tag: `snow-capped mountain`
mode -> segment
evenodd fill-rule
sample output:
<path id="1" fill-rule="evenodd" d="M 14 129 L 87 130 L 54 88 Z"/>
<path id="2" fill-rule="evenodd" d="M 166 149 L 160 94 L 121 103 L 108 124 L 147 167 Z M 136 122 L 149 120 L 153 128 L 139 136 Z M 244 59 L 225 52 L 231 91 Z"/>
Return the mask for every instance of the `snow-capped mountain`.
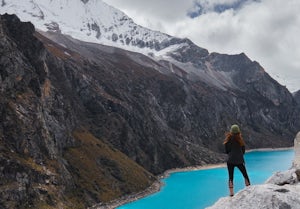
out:
<path id="1" fill-rule="evenodd" d="M 173 72 L 172 65 L 182 68 L 190 78 L 195 79 L 195 77 L 223 89 L 229 86 L 234 87 L 233 83 L 231 79 L 233 73 L 227 72 L 218 72 L 213 70 L 210 66 L 206 65 L 203 59 L 209 55 L 208 51 L 196 45 L 188 39 L 182 39 L 170 36 L 166 34 L 148 29 L 135 24 L 131 18 L 119 10 L 112 7 L 100 0 L 59 0 L 55 1 L 51 0 L 3 0 L 0 9 L 0 13 L 16 14 L 22 21 L 31 21 L 39 31 L 52 31 L 72 36 L 74 38 L 88 42 L 92 42 L 120 48 L 144 54 L 150 56 L 157 61 L 162 60 L 167 61 L 166 65 L 170 67 L 170 71 Z"/>
<path id="2" fill-rule="evenodd" d="M 76 0 L 72 1 L 68 0 L 59 0 L 55 1 L 51 0 L 2 0 L 1 13 L 17 14 L 22 21 L 31 21 L 39 30 L 46 31 L 54 31 L 69 35 L 80 40 L 108 45 L 126 49 L 131 51 L 135 51 L 145 53 L 155 52 L 167 47 L 171 44 L 172 37 L 165 34 L 142 27 L 134 23 L 132 19 L 127 16 L 122 12 L 108 5 L 100 0 Z"/>
<path id="3" fill-rule="evenodd" d="M 233 56 L 220 55 L 216 53 L 209 54 L 207 50 L 195 45 L 190 39 L 182 39 L 170 36 L 166 34 L 148 29 L 135 24 L 132 19 L 122 12 L 108 5 L 101 0 L 21 0 L 2 0 L 0 8 L 0 14 L 15 14 L 23 21 L 31 21 L 39 31 L 51 31 L 67 35 L 79 40 L 101 44 L 120 48 L 144 54 L 159 62 L 169 69 L 170 73 L 176 73 L 173 68 L 181 68 L 186 78 L 194 80 L 200 80 L 208 84 L 224 90 L 232 88 L 240 88 L 238 82 L 233 80 L 240 75 L 242 68 L 249 68 L 245 65 L 256 65 L 257 74 L 263 75 L 264 71 L 257 63 L 253 62 L 244 54 Z M 256 73 L 252 72 L 249 76 L 255 79 Z M 244 65 L 236 65 L 241 61 Z M 231 62 L 237 62 L 233 67 Z"/>

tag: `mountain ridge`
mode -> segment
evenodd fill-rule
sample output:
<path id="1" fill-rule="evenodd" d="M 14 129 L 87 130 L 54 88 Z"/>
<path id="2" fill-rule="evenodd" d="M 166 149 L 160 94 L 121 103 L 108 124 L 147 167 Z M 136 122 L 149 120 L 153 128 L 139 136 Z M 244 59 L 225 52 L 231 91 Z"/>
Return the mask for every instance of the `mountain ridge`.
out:
<path id="1" fill-rule="evenodd" d="M 4 6 L 0 7 L 0 13 L 11 13 L 16 14 L 24 21 L 31 21 L 39 30 L 46 31 L 52 31 L 69 35 L 77 39 L 89 42 L 98 43 L 144 54 L 152 58 L 156 61 L 164 62 L 165 60 L 182 69 L 189 78 L 194 79 L 198 79 L 224 89 L 230 81 L 229 75 L 215 71 L 214 75 L 206 65 L 204 60 L 209 54 L 207 50 L 195 45 L 190 39 L 180 39 L 157 31 L 153 31 L 138 25 L 130 18 L 122 12 L 108 5 L 102 1 L 80 1 L 72 2 L 64 1 L 56 2 L 47 0 L 37 1 L 32 1 L 26 0 L 21 2 L 13 0 L 6 0 Z"/>

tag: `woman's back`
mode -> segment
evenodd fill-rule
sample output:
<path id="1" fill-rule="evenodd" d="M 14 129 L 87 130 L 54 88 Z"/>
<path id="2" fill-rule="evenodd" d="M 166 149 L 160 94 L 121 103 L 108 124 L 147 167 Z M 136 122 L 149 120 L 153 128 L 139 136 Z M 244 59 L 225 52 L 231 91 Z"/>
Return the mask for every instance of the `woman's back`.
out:
<path id="1" fill-rule="evenodd" d="M 241 145 L 236 137 L 237 136 L 232 136 L 226 144 L 225 143 L 226 152 L 228 155 L 228 160 L 227 162 L 234 164 L 243 164 L 244 162 L 243 153 L 244 155 L 245 150 L 245 146 Z"/>

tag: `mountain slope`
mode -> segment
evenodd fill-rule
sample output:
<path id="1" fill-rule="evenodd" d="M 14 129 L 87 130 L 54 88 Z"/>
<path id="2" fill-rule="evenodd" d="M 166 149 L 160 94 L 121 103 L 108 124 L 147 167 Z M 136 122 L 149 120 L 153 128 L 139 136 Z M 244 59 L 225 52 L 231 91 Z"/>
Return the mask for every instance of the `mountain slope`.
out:
<path id="1" fill-rule="evenodd" d="M 212 86 L 202 81 L 189 79 L 182 68 L 174 66 L 170 67 L 171 64 L 167 62 L 156 62 L 142 55 L 100 45 L 85 43 L 54 33 L 43 33 L 45 36 L 95 62 L 102 62 L 110 60 L 118 64 L 119 67 L 128 74 L 124 80 L 113 75 L 105 75 L 106 78 L 113 77 L 107 80 L 115 81 L 111 88 L 121 97 L 127 89 L 131 91 L 141 85 L 141 89 L 142 93 L 139 98 L 142 99 L 148 96 L 147 90 L 151 92 L 150 96 L 156 99 L 147 101 L 136 101 L 146 108 L 156 104 L 155 111 L 149 111 L 158 115 L 159 120 L 155 119 L 157 122 L 167 120 L 167 125 L 172 124 L 174 130 L 184 131 L 185 135 L 199 142 L 203 138 L 211 138 L 222 135 L 219 129 L 223 129 L 224 126 L 229 126 L 228 121 L 239 121 L 257 132 L 271 133 L 275 131 L 278 135 L 285 135 L 284 126 L 289 130 L 296 130 L 299 125 L 296 121 L 298 108 L 294 99 L 287 89 L 283 87 L 270 77 L 258 63 L 251 61 L 245 54 L 235 55 L 223 55 L 215 53 L 209 55 L 204 59 L 204 63 L 209 66 L 212 73 L 216 71 L 230 74 L 230 84 L 232 88 L 223 89 L 216 86 Z M 138 77 L 132 69 L 136 69 L 136 67 L 146 70 L 147 75 L 153 73 L 153 77 L 159 78 L 163 76 L 153 72 L 150 68 L 154 69 L 163 74 L 164 80 L 167 78 L 175 81 L 158 84 L 153 83 L 152 76 L 150 80 L 146 79 L 142 84 L 136 83 L 135 78 Z M 204 131 L 213 134 L 209 136 L 201 131 L 203 135 L 195 137 L 194 132 L 199 132 L 199 120 L 206 117 L 209 124 L 216 123 Z M 254 139 L 252 147 L 263 146 L 273 146 L 271 141 L 267 139 L 261 140 L 261 144 L 255 146 L 256 140 Z M 178 109 L 171 111 L 163 108 L 165 104 L 168 108 L 172 105 L 178 105 Z M 168 88 L 171 92 L 179 92 L 171 96 L 168 92 Z M 139 63 L 134 68 L 131 63 Z M 161 97 L 161 91 L 165 92 Z"/>
<path id="2" fill-rule="evenodd" d="M 300 106 L 300 90 L 296 92 L 293 94 L 293 95 L 295 99 L 298 103 Z"/>
<path id="3" fill-rule="evenodd" d="M 123 195 L 140 191 L 149 186 L 155 179 L 151 174 L 131 160 L 125 155 L 111 146 L 96 138 L 81 126 L 80 120 L 84 110 L 74 95 L 67 83 L 60 80 L 61 67 L 75 68 L 72 63 L 64 62 L 49 53 L 38 39 L 33 36 L 34 28 L 30 23 L 21 23 L 16 16 L 1 16 L 0 21 L 0 90 L 0 155 L 1 167 L 0 208 L 84 208 L 97 202 L 108 201 Z M 114 183 L 114 187 L 109 186 Z"/>

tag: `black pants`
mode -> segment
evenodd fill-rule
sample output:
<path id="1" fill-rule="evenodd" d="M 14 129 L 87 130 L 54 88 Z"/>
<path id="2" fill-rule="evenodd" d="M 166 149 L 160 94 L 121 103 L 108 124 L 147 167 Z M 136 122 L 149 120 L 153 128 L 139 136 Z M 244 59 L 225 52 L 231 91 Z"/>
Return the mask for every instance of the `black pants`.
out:
<path id="1" fill-rule="evenodd" d="M 246 169 L 244 164 L 233 164 L 227 163 L 228 172 L 229 176 L 229 181 L 233 182 L 234 172 L 234 167 L 238 167 L 238 168 L 241 172 L 244 178 L 248 180 L 249 184 L 250 182 Z"/>

